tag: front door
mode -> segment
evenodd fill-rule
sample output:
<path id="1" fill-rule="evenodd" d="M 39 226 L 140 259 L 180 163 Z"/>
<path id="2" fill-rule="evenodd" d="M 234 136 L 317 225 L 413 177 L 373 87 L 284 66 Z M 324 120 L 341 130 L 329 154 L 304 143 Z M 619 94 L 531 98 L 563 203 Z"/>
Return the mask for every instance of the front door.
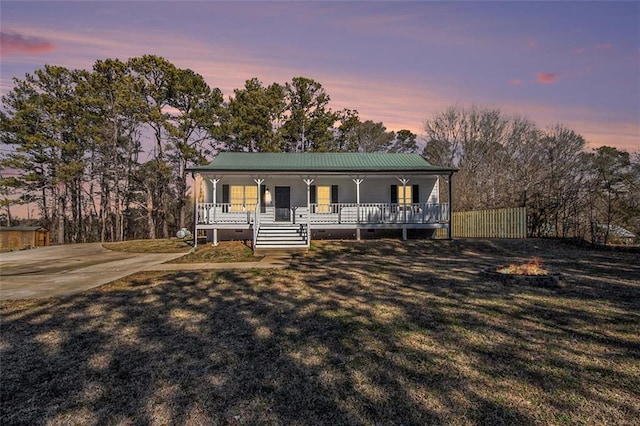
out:
<path id="1" fill-rule="evenodd" d="M 290 187 L 286 186 L 275 186 L 275 221 L 290 221 Z"/>

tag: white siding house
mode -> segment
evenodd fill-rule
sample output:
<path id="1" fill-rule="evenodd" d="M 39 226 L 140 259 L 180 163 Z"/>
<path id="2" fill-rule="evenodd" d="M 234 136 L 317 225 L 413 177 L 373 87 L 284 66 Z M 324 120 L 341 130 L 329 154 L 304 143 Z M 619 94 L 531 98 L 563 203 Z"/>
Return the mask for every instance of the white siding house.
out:
<path id="1" fill-rule="evenodd" d="M 356 237 L 382 235 L 398 231 L 406 239 L 408 230 L 420 230 L 424 233 L 432 233 L 438 228 L 450 228 L 450 204 L 439 201 L 439 186 L 442 176 L 450 180 L 456 169 L 433 166 L 417 154 L 357 153 L 220 153 L 210 164 L 190 169 L 202 187 L 198 190 L 202 198 L 195 205 L 195 235 L 205 233 L 215 246 L 220 239 L 252 239 L 256 249 L 275 247 L 308 247 L 312 238 Z"/>

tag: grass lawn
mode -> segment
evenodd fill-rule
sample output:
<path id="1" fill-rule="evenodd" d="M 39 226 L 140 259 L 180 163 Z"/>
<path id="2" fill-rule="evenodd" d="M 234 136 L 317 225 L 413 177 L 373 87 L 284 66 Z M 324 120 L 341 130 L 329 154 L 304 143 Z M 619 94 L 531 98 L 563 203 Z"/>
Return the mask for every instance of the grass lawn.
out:
<path id="1" fill-rule="evenodd" d="M 176 253 L 187 252 L 192 248 L 181 239 L 173 238 L 169 238 L 167 239 L 149 239 L 135 240 L 116 242 L 111 242 L 103 243 L 102 246 L 110 250 L 133 253 Z"/>
<path id="2" fill-rule="evenodd" d="M 190 252 L 192 247 L 188 245 L 183 241 L 179 239 L 172 238 L 170 239 L 137 240 L 108 243 L 103 243 L 103 246 L 109 250 L 136 253 L 186 253 L 186 255 L 167 263 L 199 263 L 218 262 L 222 263 L 235 262 L 254 262 L 260 260 L 262 256 L 258 257 L 254 256 L 252 249 L 241 241 L 228 241 L 220 242 L 218 246 L 214 247 L 210 243 L 198 245 L 195 251 Z"/>
<path id="3" fill-rule="evenodd" d="M 195 251 L 167 263 L 199 263 L 218 262 L 222 263 L 235 262 L 253 262 L 261 260 L 262 256 L 257 257 L 253 255 L 252 249 L 241 241 L 224 241 L 214 248 L 210 243 L 204 244 L 199 244 Z"/>
<path id="4" fill-rule="evenodd" d="M 175 273 L 143 273 L 77 295 L 56 299 L 1 302 L 2 330 L 0 342 L 1 424 L 296 424 L 301 425 L 332 424 L 636 424 L 640 414 L 640 263 L 637 254 L 586 250 L 544 240 L 382 241 L 317 243 L 308 254 L 295 257 L 290 269 Z M 478 276 L 480 270 L 534 257 L 542 258 L 547 267 L 566 276 L 566 286 L 561 289 L 503 285 Z"/>

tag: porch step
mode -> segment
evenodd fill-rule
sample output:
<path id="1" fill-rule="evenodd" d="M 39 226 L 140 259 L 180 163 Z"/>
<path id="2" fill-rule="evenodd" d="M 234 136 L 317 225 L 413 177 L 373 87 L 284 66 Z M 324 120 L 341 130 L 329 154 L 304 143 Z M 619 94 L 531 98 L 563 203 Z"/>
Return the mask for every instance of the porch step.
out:
<path id="1" fill-rule="evenodd" d="M 296 248 L 306 248 L 307 242 L 307 237 L 305 233 L 300 233 L 300 225 L 266 224 L 261 224 L 258 232 L 255 249 Z"/>

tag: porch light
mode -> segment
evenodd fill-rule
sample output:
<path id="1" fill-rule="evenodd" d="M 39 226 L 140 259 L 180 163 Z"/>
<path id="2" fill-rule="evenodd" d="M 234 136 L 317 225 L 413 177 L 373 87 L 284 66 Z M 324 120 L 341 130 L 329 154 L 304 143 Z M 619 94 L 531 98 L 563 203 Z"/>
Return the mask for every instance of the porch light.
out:
<path id="1" fill-rule="evenodd" d="M 270 191 L 267 187 L 265 187 L 265 191 L 264 198 L 265 204 L 271 204 L 272 200 L 271 192 Z"/>

